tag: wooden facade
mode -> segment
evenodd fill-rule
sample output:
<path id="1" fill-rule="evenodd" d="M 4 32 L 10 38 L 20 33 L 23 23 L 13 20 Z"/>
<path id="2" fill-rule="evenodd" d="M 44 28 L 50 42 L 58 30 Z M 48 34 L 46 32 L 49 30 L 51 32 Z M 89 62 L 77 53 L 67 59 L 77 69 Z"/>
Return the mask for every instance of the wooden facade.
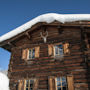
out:
<path id="1" fill-rule="evenodd" d="M 54 22 L 49 24 L 42 22 L 44 23 L 39 23 L 35 25 L 31 28 L 24 32 L 12 38 L 1 43 L 0 42 L 1 47 L 11 52 L 11 57 L 8 71 L 8 75 L 10 79 L 10 90 L 26 90 L 25 83 L 26 83 L 25 80 L 32 79 L 35 81 L 34 84 L 33 90 L 57 90 L 55 82 L 55 78 L 60 77 L 66 77 L 67 80 L 67 90 L 90 90 L 90 50 L 89 46 L 90 42 L 89 43 L 90 35 L 90 22 L 84 21 L 77 22 L 67 23 L 62 24 L 62 23 L 56 21 Z M 63 46 L 68 43 L 68 46 L 66 46 L 63 57 L 56 58 L 54 55 L 54 53 L 53 46 L 60 43 L 62 43 Z M 34 48 L 35 48 L 35 58 L 33 59 L 27 59 L 27 50 Z M 40 32 L 45 32 L 47 31 L 48 32 L 47 41 L 45 44 L 44 41 L 40 34 Z M 62 90 L 61 89 L 57 89 L 60 90 Z M 64 90 L 66 90 L 66 89 L 62 89 Z M 66 54 L 65 52 L 66 50 Z"/>

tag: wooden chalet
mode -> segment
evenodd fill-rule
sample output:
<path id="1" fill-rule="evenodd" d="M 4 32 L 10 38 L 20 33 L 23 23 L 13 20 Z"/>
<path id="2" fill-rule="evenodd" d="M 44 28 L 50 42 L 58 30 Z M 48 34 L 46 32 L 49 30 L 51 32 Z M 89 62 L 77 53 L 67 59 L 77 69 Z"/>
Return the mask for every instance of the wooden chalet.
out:
<path id="1" fill-rule="evenodd" d="M 0 43 L 0 47 L 1 47 L 11 52 L 11 56 L 8 71 L 8 76 L 10 80 L 10 90 L 90 90 L 90 21 L 81 20 L 77 21 L 61 23 L 55 20 L 56 21 L 54 21 L 50 23 L 43 22 L 39 22 L 34 25 L 30 28 L 16 35 L 15 36 L 1 42 Z"/>

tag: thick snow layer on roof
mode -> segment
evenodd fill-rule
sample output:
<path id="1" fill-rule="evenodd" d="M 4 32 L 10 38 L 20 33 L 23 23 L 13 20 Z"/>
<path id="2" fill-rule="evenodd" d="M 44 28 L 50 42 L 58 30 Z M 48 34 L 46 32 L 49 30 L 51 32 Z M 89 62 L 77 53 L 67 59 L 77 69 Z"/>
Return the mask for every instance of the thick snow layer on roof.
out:
<path id="1" fill-rule="evenodd" d="M 9 81 L 8 77 L 4 74 L 0 72 L 0 90 L 9 90 Z"/>
<path id="2" fill-rule="evenodd" d="M 62 22 L 60 23 L 70 22 L 83 20 L 90 21 L 90 14 L 61 14 L 51 13 L 47 13 L 49 14 L 44 14 L 37 17 L 26 23 L 15 29 L 10 32 L 9 32 L 6 34 L 0 37 L 0 42 L 4 41 L 5 40 L 9 39 L 25 31 L 30 28 L 37 23 L 42 22 L 50 23 L 56 20 L 57 21 Z"/>

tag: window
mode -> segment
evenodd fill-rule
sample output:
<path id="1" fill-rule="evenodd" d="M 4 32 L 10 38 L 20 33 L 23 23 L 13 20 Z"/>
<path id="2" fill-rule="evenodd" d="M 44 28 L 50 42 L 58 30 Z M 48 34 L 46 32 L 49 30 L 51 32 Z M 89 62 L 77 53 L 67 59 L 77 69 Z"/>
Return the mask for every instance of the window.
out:
<path id="1" fill-rule="evenodd" d="M 17 89 L 20 90 L 38 90 L 38 83 L 39 79 L 37 78 L 33 78 L 35 79 L 25 79 L 19 80 Z"/>
<path id="2" fill-rule="evenodd" d="M 59 44 L 52 44 L 48 45 L 48 54 L 49 56 L 62 57 L 65 55 L 70 54 L 69 45 L 69 43 L 63 43 L 65 44 L 61 43 L 57 43 Z"/>
<path id="3" fill-rule="evenodd" d="M 18 84 L 16 84 L 16 90 L 18 90 Z"/>
<path id="4" fill-rule="evenodd" d="M 53 76 L 49 76 L 48 81 L 49 86 L 49 90 L 74 90 L 74 85 L 73 76 L 71 75 L 67 75 L 69 76 L 63 76 L 57 77 Z"/>
<path id="5" fill-rule="evenodd" d="M 66 77 L 57 77 L 56 80 L 56 90 L 67 90 L 67 86 Z"/>
<path id="6" fill-rule="evenodd" d="M 34 48 L 30 48 L 24 49 L 22 51 L 22 59 L 27 60 L 32 59 L 40 57 L 39 56 L 40 47 L 38 46 Z"/>
<path id="7" fill-rule="evenodd" d="M 64 52 L 63 49 L 63 45 L 61 44 L 57 45 L 55 45 L 54 48 L 54 55 L 57 56 L 63 56 Z"/>
<path id="8" fill-rule="evenodd" d="M 25 90 L 33 90 L 34 86 L 34 79 L 30 79 L 32 80 L 26 80 L 26 85 Z"/>
<path id="9" fill-rule="evenodd" d="M 29 52 L 28 56 L 29 54 L 28 59 L 34 59 L 35 57 L 35 49 L 33 48 L 34 49 L 29 49 L 29 50 L 28 54 Z"/>

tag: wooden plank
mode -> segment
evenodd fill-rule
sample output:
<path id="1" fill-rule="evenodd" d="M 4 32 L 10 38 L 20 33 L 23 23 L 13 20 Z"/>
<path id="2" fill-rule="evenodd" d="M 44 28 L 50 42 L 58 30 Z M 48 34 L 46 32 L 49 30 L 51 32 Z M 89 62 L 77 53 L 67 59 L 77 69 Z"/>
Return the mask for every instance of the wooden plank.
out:
<path id="1" fill-rule="evenodd" d="M 68 89 L 69 90 L 74 90 L 74 87 L 73 76 L 67 76 Z"/>
<path id="2" fill-rule="evenodd" d="M 51 56 L 53 55 L 53 45 L 48 45 L 48 55 Z"/>
<path id="3" fill-rule="evenodd" d="M 48 79 L 49 86 L 49 90 L 56 90 L 55 79 L 55 77 L 54 76 L 50 76 Z"/>
<path id="4" fill-rule="evenodd" d="M 39 58 L 40 47 L 38 46 L 39 47 L 35 47 L 35 58 Z"/>

